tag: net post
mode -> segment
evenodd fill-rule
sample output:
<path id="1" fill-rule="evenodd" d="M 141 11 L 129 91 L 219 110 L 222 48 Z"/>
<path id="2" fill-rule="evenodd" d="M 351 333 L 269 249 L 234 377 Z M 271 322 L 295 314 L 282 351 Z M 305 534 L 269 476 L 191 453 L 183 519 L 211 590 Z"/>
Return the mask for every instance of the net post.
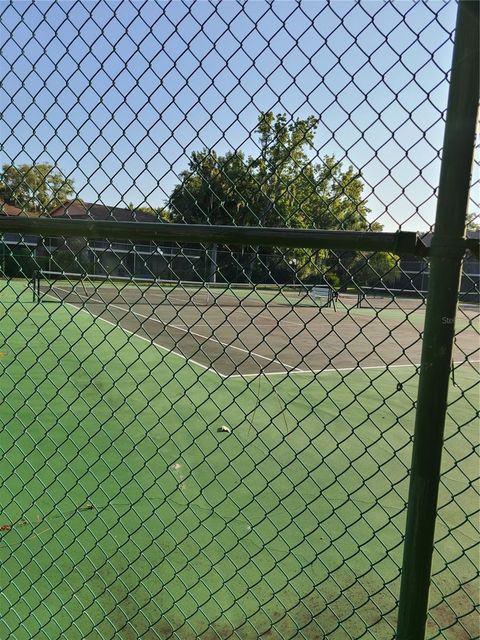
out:
<path id="1" fill-rule="evenodd" d="M 362 301 L 364 297 L 363 291 L 359 288 L 357 294 L 357 302 L 355 306 L 356 308 L 360 309 L 362 306 Z"/>
<path id="2" fill-rule="evenodd" d="M 329 286 L 329 306 L 333 308 L 335 312 L 336 310 L 336 302 L 338 299 L 338 291 L 334 290 L 332 286 Z"/>
<path id="3" fill-rule="evenodd" d="M 479 6 L 477 2 L 459 0 L 450 85 L 434 235 L 431 250 L 431 265 L 421 362 L 410 481 L 396 640 L 422 640 L 425 636 L 437 503 L 450 371 L 454 338 L 454 327 L 463 255 L 465 250 L 464 237 L 479 95 Z"/>
<path id="4" fill-rule="evenodd" d="M 218 246 L 216 242 L 208 248 L 207 253 L 209 264 L 208 282 L 213 283 L 217 283 L 217 262 Z"/>
<path id="5" fill-rule="evenodd" d="M 32 288 L 32 302 L 38 302 L 38 297 L 36 296 L 37 280 L 37 272 L 35 269 L 32 274 L 31 286 Z"/>

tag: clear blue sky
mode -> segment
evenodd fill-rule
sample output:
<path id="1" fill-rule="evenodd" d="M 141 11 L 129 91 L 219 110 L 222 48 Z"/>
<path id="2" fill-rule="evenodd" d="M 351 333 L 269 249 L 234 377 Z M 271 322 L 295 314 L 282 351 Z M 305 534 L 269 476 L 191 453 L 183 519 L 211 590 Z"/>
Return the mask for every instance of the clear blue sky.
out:
<path id="1" fill-rule="evenodd" d="M 0 101 L 3 114 L 0 136 L 3 146 L 2 163 L 49 161 L 74 180 L 79 197 L 109 205 L 135 204 L 162 205 L 187 164 L 190 152 L 205 146 L 222 152 L 240 148 L 255 155 L 255 127 L 260 111 L 284 112 L 293 118 L 314 114 L 320 118 L 315 154 L 333 154 L 362 171 L 372 219 L 377 218 L 388 228 L 423 229 L 433 220 L 448 87 L 456 9 L 456 2 L 311 1 L 299 3 L 281 0 L 274 2 L 143 2 L 2 2 L 0 23 L 2 44 Z"/>

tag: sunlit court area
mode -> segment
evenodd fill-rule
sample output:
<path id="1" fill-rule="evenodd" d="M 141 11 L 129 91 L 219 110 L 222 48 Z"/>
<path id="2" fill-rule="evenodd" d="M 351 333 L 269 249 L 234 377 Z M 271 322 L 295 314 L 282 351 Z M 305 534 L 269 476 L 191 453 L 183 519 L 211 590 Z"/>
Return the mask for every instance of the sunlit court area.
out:
<path id="1" fill-rule="evenodd" d="M 22 2 L 15 0 L 0 5 L 2 101 L 0 196 L 0 639 L 19 640 L 355 640 L 466 640 L 480 636 L 478 583 L 480 295 L 478 165 L 475 143 L 478 101 L 478 4 L 350 1 L 312 2 Z"/>

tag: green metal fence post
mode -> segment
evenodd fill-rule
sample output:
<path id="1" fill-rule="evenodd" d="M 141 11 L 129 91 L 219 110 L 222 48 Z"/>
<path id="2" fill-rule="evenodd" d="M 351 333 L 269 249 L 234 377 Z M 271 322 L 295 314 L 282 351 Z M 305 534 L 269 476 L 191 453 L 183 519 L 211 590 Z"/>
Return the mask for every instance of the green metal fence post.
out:
<path id="1" fill-rule="evenodd" d="M 462 261 L 465 245 L 464 234 L 479 95 L 479 5 L 476 1 L 460 0 L 458 10 L 450 89 L 449 94 L 434 236 L 431 251 L 431 270 L 422 354 L 405 538 L 397 633 L 397 640 L 423 640 L 425 635 L 441 458 L 454 334 L 454 327 Z"/>

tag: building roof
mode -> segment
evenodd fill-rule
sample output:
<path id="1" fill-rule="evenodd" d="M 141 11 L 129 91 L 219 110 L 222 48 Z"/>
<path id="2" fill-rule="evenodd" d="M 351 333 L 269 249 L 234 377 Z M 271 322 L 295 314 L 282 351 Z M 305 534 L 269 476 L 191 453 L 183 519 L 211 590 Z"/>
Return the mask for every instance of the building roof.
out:
<path id="1" fill-rule="evenodd" d="M 94 203 L 89 203 L 76 200 L 71 200 L 64 203 L 49 212 L 48 216 L 56 218 L 85 219 L 130 222 L 156 222 L 163 223 L 163 220 L 153 215 L 141 211 L 124 208 L 106 206 L 102 204 Z"/>
<path id="2" fill-rule="evenodd" d="M 430 247 L 434 233 L 430 231 L 424 234 L 419 234 L 422 241 L 427 247 Z M 466 237 L 469 239 L 473 239 L 480 240 L 480 230 L 468 230 L 467 228 Z"/>
<path id="3" fill-rule="evenodd" d="M 40 214 L 38 212 L 26 211 L 25 209 L 14 206 L 6 203 L 0 200 L 0 215 L 9 216 L 14 216 L 35 217 L 39 217 Z"/>

